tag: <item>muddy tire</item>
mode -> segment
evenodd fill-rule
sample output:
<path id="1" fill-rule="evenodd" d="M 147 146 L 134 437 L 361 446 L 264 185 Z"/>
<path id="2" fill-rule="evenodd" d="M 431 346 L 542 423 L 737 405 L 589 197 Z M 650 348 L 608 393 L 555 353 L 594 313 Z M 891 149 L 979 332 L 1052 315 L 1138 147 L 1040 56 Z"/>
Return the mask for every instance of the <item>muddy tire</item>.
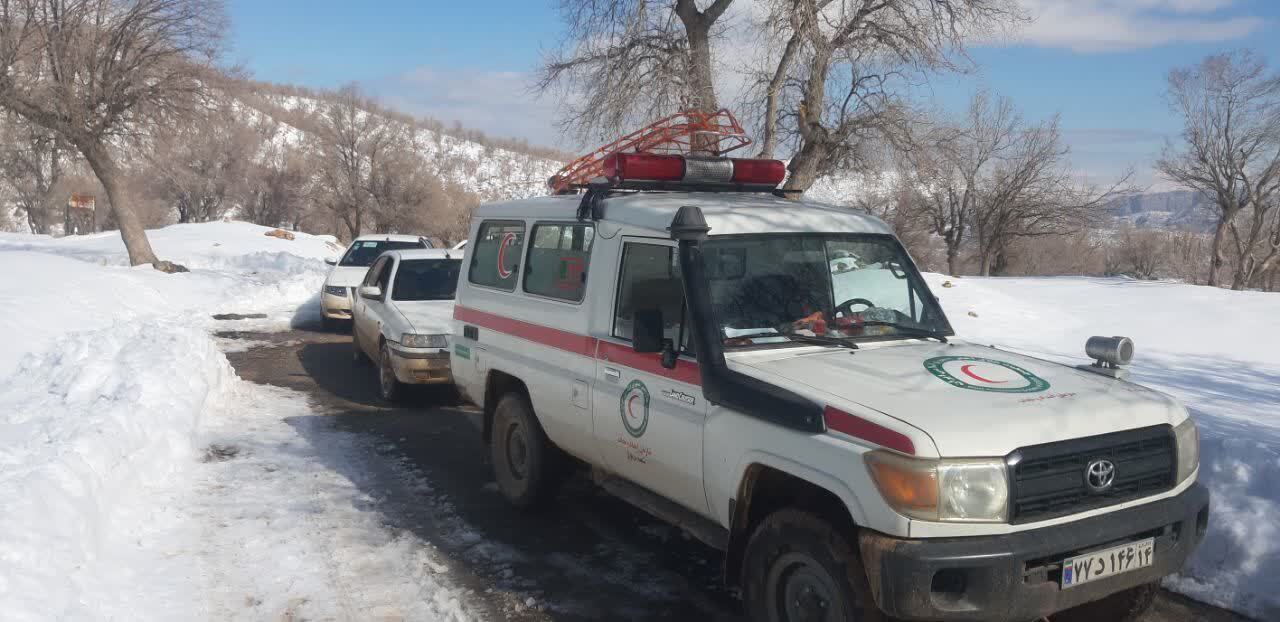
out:
<path id="1" fill-rule="evenodd" d="M 756 528 L 747 543 L 742 568 L 743 603 L 748 617 L 752 622 L 798 622 L 812 620 L 827 622 L 880 622 L 885 619 L 874 603 L 860 559 L 845 536 L 823 519 L 803 511 L 784 509 L 769 515 Z"/>
<path id="2" fill-rule="evenodd" d="M 402 398 L 406 388 L 404 384 L 399 381 L 395 374 L 393 365 L 392 354 L 389 347 L 385 343 L 380 347 L 378 365 L 379 392 L 383 399 L 389 402 L 396 402 Z"/>
<path id="3" fill-rule="evenodd" d="M 1153 582 L 1125 590 L 1106 597 L 1050 616 L 1051 622 L 1099 622 L 1103 621 L 1126 622 L 1135 622 L 1151 607 L 1159 591 L 1159 582 Z"/>
<path id="4" fill-rule="evenodd" d="M 498 488 L 511 504 L 519 508 L 535 508 L 554 495 L 559 476 L 556 450 L 550 443 L 535 416 L 532 407 L 524 395 L 512 392 L 503 396 L 495 408 L 490 439 L 491 459 Z"/>

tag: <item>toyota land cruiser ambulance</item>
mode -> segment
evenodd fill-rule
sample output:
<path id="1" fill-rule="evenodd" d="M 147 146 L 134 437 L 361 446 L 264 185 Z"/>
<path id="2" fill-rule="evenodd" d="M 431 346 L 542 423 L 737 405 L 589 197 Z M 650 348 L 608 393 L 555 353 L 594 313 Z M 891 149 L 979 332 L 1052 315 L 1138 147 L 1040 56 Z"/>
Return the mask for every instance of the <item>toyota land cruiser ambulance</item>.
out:
<path id="1" fill-rule="evenodd" d="M 1133 344 L 1123 339 L 1096 339 L 1088 349 L 1100 362 L 1080 369 L 960 340 L 902 245 L 883 221 L 854 211 L 774 196 L 786 169 L 776 161 L 615 152 L 585 193 L 484 205 L 475 212 L 457 294 L 451 368 L 460 391 L 481 408 L 499 490 L 517 507 L 545 501 L 571 461 L 588 465 L 595 483 L 725 552 L 725 579 L 741 588 L 746 613 L 754 620 L 941 620 L 1028 621 L 1061 611 L 1096 622 L 1134 617 L 1150 604 L 1158 579 L 1179 569 L 1199 543 L 1207 527 L 1209 494 L 1197 481 L 1199 435 L 1185 409 L 1169 397 L 1122 379 Z"/>

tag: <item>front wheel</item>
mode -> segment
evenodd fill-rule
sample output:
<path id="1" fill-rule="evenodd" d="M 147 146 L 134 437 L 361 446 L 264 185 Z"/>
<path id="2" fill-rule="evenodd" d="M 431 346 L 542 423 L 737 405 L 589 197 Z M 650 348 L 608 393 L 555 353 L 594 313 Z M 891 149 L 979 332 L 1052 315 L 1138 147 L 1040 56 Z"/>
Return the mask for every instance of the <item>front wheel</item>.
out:
<path id="1" fill-rule="evenodd" d="M 403 396 L 405 388 L 395 375 L 391 351 L 385 343 L 380 347 L 378 370 L 380 394 L 388 402 L 396 402 Z"/>
<path id="2" fill-rule="evenodd" d="M 826 521 L 812 514 L 798 510 L 784 509 L 767 516 L 755 530 L 747 544 L 743 566 L 743 601 L 751 622 L 878 622 L 885 619 L 874 603 L 860 559 L 844 536 Z"/>
<path id="3" fill-rule="evenodd" d="M 1158 581 L 1145 584 L 1116 593 L 1095 601 L 1051 615 L 1052 622 L 1098 622 L 1102 621 L 1127 622 L 1135 622 L 1152 606 L 1159 589 Z"/>

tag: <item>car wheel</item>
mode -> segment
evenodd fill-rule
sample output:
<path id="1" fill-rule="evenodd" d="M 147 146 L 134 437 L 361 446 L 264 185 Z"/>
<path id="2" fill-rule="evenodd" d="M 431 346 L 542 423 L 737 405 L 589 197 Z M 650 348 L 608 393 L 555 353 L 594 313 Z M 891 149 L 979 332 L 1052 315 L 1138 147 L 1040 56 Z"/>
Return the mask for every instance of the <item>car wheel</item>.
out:
<path id="1" fill-rule="evenodd" d="M 492 425 L 490 447 L 494 473 L 499 489 L 512 505 L 521 508 L 533 508 L 553 496 L 559 473 L 556 462 L 558 457 L 537 420 L 527 399 L 521 394 L 512 392 L 503 396 L 496 407 Z"/>
<path id="2" fill-rule="evenodd" d="M 380 349 L 379 363 L 378 367 L 379 385 L 381 395 L 386 401 L 393 402 L 399 400 L 404 394 L 404 385 L 396 378 L 393 365 L 392 355 L 388 346 L 384 343 Z"/>
<path id="3" fill-rule="evenodd" d="M 743 600 L 749 617 L 753 622 L 801 622 L 815 620 L 825 622 L 878 622 L 885 619 L 874 603 L 860 559 L 844 536 L 826 521 L 804 511 L 785 509 L 771 514 L 760 523 L 748 541 L 742 571 Z"/>
<path id="4" fill-rule="evenodd" d="M 1093 602 L 1088 603 L 1054 614 L 1049 618 L 1054 622 L 1098 622 L 1103 620 L 1118 622 L 1133 622 L 1139 619 L 1153 604 L 1159 590 L 1159 582 L 1152 582 L 1122 591 Z"/>

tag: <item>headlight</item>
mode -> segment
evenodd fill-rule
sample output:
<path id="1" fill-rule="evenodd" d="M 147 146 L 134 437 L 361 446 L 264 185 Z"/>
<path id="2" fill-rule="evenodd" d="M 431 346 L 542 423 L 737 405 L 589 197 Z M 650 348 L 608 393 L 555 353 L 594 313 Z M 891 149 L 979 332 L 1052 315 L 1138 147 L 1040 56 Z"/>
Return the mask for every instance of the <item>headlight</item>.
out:
<path id="1" fill-rule="evenodd" d="M 897 511 L 911 518 L 933 521 L 978 522 L 1002 522 L 1007 518 L 1008 495 L 1007 468 L 1001 459 L 936 460 L 911 458 L 887 451 L 874 451 L 866 454 L 865 458 L 873 479 L 887 503 Z"/>
<path id="2" fill-rule="evenodd" d="M 1177 482 L 1181 483 L 1195 472 L 1198 467 L 1199 459 L 1199 441 L 1198 428 L 1189 416 L 1185 421 L 1174 429 L 1177 454 Z"/>
<path id="3" fill-rule="evenodd" d="M 324 288 L 324 292 L 330 295 L 342 297 L 347 297 L 347 288 L 340 286 L 327 286 L 327 284 Z"/>
<path id="4" fill-rule="evenodd" d="M 404 333 L 401 340 L 401 344 L 407 347 L 422 348 L 448 348 L 447 336 L 439 334 L 429 335 L 420 334 Z"/>

